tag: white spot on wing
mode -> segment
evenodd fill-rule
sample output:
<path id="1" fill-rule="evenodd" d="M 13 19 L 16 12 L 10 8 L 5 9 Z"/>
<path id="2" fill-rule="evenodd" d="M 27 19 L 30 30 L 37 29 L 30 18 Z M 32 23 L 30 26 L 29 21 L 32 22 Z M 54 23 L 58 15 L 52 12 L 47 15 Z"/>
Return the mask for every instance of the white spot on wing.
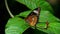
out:
<path id="1" fill-rule="evenodd" d="M 34 10 L 33 12 L 37 14 L 38 14 L 38 11 Z"/>

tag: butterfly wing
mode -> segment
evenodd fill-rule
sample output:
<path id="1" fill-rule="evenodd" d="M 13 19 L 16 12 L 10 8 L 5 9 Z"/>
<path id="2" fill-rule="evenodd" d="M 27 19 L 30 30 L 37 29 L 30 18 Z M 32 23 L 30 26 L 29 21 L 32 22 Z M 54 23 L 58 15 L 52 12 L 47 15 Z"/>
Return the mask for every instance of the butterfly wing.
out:
<path id="1" fill-rule="evenodd" d="M 24 19 L 31 25 L 29 26 L 35 26 L 38 21 L 40 10 L 40 8 L 37 8 L 33 10 L 27 17 L 27 18 Z"/>

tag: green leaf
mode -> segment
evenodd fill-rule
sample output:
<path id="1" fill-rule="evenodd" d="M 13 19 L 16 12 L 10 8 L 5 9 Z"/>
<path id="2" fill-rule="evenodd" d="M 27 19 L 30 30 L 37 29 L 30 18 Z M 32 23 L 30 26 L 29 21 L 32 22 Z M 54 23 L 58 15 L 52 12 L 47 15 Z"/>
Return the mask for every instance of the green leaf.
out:
<path id="1" fill-rule="evenodd" d="M 28 8 L 33 9 L 37 7 L 36 3 L 38 3 L 36 2 L 40 0 L 35 1 L 37 0 L 15 0 L 21 3 L 26 5 Z"/>
<path id="2" fill-rule="evenodd" d="M 22 34 L 28 27 L 29 29 L 29 25 L 22 19 L 18 17 L 13 17 L 15 18 L 10 18 L 8 22 L 7 23 L 5 30 L 5 33 L 8 34 Z"/>
<path id="3" fill-rule="evenodd" d="M 49 3 L 44 0 L 15 0 L 25 5 L 29 8 L 33 10 L 34 9 L 38 7 L 41 7 L 41 11 L 39 17 L 39 23 L 37 25 L 37 29 L 47 33 L 50 34 L 59 34 L 60 28 L 59 30 L 60 24 L 59 26 L 60 23 L 57 21 L 60 20 L 53 15 L 51 14 L 54 13 L 52 8 L 51 7 Z M 29 10 L 31 11 L 26 11 L 21 13 L 18 15 L 16 16 L 21 16 L 26 17 L 33 11 Z M 46 31 L 46 29 L 42 29 L 46 27 L 46 23 L 45 25 L 46 21 L 50 22 L 49 23 L 49 27 Z M 50 14 L 50 12 L 51 12 L 51 13 Z M 38 28 L 39 27 L 41 28 Z"/>
<path id="4" fill-rule="evenodd" d="M 58 30 L 60 29 L 56 28 L 56 30 L 55 30 L 55 27 L 60 27 L 59 25 L 60 23 L 58 22 L 60 20 L 51 14 L 49 11 L 43 11 L 42 9 L 40 13 L 40 16 L 39 16 L 39 23 L 37 24 L 37 28 L 40 27 L 38 30 L 42 30 L 43 32 L 50 33 L 50 34 L 55 34 L 58 33 Z M 29 15 L 29 13 L 31 13 L 31 11 L 26 11 L 26 12 L 23 12 L 19 14 L 19 16 L 27 17 L 27 15 Z M 46 23 L 48 21 L 50 25 L 49 25 L 49 29 L 48 30 L 40 29 L 40 28 L 45 28 L 46 27 Z M 53 32 L 52 29 L 54 29 Z M 55 26 L 56 23 L 56 26 Z M 57 29 L 57 32 L 56 32 Z M 43 26 L 41 27 L 41 26 Z M 34 29 L 34 28 L 33 29 Z M 56 32 L 56 33 L 55 32 Z"/>
<path id="5" fill-rule="evenodd" d="M 31 11 L 26 11 L 21 13 L 15 16 L 21 16 L 26 17 L 33 11 L 29 10 Z"/>
<path id="6" fill-rule="evenodd" d="M 41 7 L 41 10 L 47 10 L 53 13 L 53 10 L 49 3 L 44 0 L 15 0 L 25 5 L 29 8 L 33 10 L 34 9 L 38 7 Z"/>
<path id="7" fill-rule="evenodd" d="M 54 22 L 58 20 L 58 18 L 57 18 L 48 11 L 44 11 L 42 9 L 39 17 L 39 22 L 44 22 L 49 21 L 50 22 Z"/>
<path id="8" fill-rule="evenodd" d="M 40 4 L 41 10 L 44 11 L 51 11 L 49 12 L 54 13 L 52 8 L 49 3 L 45 1 L 41 1 Z"/>
<path id="9" fill-rule="evenodd" d="M 40 30 L 49 34 L 60 34 L 60 23 L 59 22 L 51 22 L 51 23 L 49 23 L 49 27 L 47 29 L 43 29 L 44 27 L 46 27 L 46 25 L 44 25 L 45 23 L 39 23 L 37 24 L 37 27 L 40 27 L 36 29 Z M 43 27 L 42 29 L 41 27 Z M 42 26 L 43 25 L 43 26 Z"/>
<path id="10" fill-rule="evenodd" d="M 58 20 L 60 19 L 58 19 L 50 13 L 50 12 L 54 13 L 52 8 L 51 7 L 49 3 L 44 0 L 15 0 L 25 5 L 32 10 L 38 7 L 41 7 L 41 12 L 39 16 L 39 23 L 37 25 L 37 29 L 47 33 L 50 34 L 59 34 L 60 28 L 60 23 L 58 23 Z M 18 17 L 16 17 L 9 19 L 9 20 L 6 26 L 5 31 L 6 34 L 22 34 L 28 27 L 29 29 L 29 25 L 24 21 L 25 20 Z M 22 13 L 21 13 L 18 15 L 16 16 L 21 16 L 26 17 L 33 11 L 27 11 Z M 47 29 L 48 30 L 42 29 L 46 27 L 46 23 L 45 25 L 46 21 L 50 22 L 49 23 L 49 28 Z M 39 27 L 41 28 L 38 28 Z"/>

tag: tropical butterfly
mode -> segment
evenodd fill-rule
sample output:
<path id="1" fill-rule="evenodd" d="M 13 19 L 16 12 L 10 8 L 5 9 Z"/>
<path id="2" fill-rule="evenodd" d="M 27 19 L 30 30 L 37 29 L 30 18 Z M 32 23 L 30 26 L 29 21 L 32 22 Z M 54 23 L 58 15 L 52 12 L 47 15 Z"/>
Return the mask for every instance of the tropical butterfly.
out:
<path id="1" fill-rule="evenodd" d="M 38 21 L 39 17 L 40 11 L 41 10 L 39 6 L 38 8 L 34 9 L 25 19 L 29 24 L 31 26 L 35 26 Z"/>
<path id="2" fill-rule="evenodd" d="M 34 9 L 25 19 L 29 24 L 31 26 L 36 26 L 36 25 L 38 21 L 41 9 L 39 6 L 38 8 Z M 48 20 L 46 23 L 46 28 L 43 29 L 46 29 L 48 28 Z"/>

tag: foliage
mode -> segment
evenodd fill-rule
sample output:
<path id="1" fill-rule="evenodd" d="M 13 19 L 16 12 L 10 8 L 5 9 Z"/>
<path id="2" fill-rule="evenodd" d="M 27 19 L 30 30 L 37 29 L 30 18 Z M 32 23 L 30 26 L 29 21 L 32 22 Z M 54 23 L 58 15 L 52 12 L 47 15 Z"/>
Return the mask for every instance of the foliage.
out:
<path id="1" fill-rule="evenodd" d="M 59 30 L 60 26 L 59 19 L 57 18 L 53 15 L 51 14 L 54 13 L 52 8 L 51 7 L 49 3 L 44 0 L 15 0 L 18 1 L 20 3 L 24 4 L 25 5 L 29 8 L 32 9 L 28 11 L 23 12 L 18 15 L 17 15 L 13 18 L 9 19 L 8 24 L 7 22 L 6 29 L 5 30 L 6 34 L 21 34 L 30 27 L 26 21 L 25 23 L 25 20 L 18 17 L 19 16 L 28 17 L 26 16 L 30 14 L 29 13 L 33 12 L 31 10 L 36 9 L 34 8 L 41 7 L 41 12 L 39 16 L 39 21 L 36 26 L 38 30 L 45 32 L 49 34 L 59 34 L 60 28 Z M 49 24 L 49 28 L 46 30 L 47 29 L 42 29 L 46 27 L 46 24 L 45 26 L 47 20 Z M 39 27 L 39 28 L 38 29 L 38 27 Z M 36 33 L 37 33 L 37 32 L 36 31 Z M 38 32 L 38 34 L 39 34 L 39 33 Z"/>
<path id="2" fill-rule="evenodd" d="M 22 34 L 22 32 L 23 32 L 29 27 L 27 23 L 22 19 L 18 17 L 16 17 L 9 19 L 9 20 L 6 26 L 6 31 L 5 29 L 6 34 Z"/>

